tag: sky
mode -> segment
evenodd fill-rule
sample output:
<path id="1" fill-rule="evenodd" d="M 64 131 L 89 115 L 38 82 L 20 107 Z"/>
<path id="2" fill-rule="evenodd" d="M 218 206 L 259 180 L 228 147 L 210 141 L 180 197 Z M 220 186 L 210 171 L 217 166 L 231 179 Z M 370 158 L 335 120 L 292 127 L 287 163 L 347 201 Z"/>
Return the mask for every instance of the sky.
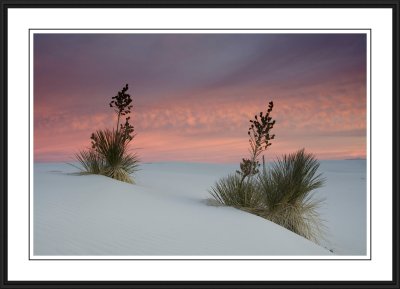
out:
<path id="1" fill-rule="evenodd" d="M 237 163 L 249 155 L 248 130 L 249 120 L 262 111 L 266 111 L 269 100 L 275 103 L 271 115 L 276 123 L 271 133 L 275 133 L 275 138 L 265 154 L 267 161 L 302 148 L 316 155 L 318 159 L 335 159 L 366 158 L 366 34 L 183 34 L 170 33 L 158 34 L 34 34 L 33 50 L 34 160 L 38 162 L 59 162 L 72 161 L 75 153 L 90 146 L 90 134 L 96 130 L 116 127 L 116 116 L 109 104 L 111 98 L 127 84 L 133 100 L 131 119 L 136 135 L 130 145 L 131 151 L 137 153 L 142 162 L 172 161 L 226 163 Z"/>

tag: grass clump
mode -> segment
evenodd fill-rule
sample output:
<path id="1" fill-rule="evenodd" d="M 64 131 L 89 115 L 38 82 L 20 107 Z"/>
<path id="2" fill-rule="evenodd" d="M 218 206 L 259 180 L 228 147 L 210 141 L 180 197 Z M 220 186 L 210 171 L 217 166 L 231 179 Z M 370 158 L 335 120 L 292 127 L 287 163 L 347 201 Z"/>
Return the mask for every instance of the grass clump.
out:
<path id="1" fill-rule="evenodd" d="M 259 207 L 262 199 L 260 194 L 255 185 L 253 181 L 242 181 L 242 177 L 237 174 L 232 174 L 217 181 L 214 187 L 212 187 L 210 193 L 215 200 L 224 205 L 239 208 L 252 208 Z"/>
<path id="2" fill-rule="evenodd" d="M 97 130 L 92 136 L 92 140 L 94 144 L 94 149 L 101 160 L 102 168 L 102 174 L 115 179 L 129 183 L 133 183 L 133 179 L 131 179 L 130 175 L 137 171 L 139 161 L 136 155 L 128 153 L 128 145 L 130 141 L 126 136 L 123 130 L 117 131 L 105 129 L 106 130 Z"/>
<path id="3" fill-rule="evenodd" d="M 318 213 L 318 209 L 323 199 L 314 199 L 314 190 L 321 188 L 324 184 L 325 180 L 320 173 L 317 173 L 319 167 L 319 163 L 312 153 L 307 153 L 302 149 L 292 154 L 286 155 L 279 159 L 267 170 L 259 174 L 257 180 L 261 196 L 262 195 L 265 208 L 262 213 L 262 217 L 266 218 L 304 237 L 317 243 L 323 238 L 324 232 L 324 227 L 323 222 Z"/>
<path id="4" fill-rule="evenodd" d="M 241 176 L 236 174 L 219 179 L 209 192 L 216 201 L 224 205 L 234 207 L 262 217 L 284 227 L 289 230 L 310 240 L 318 244 L 324 237 L 324 226 L 323 221 L 320 217 L 318 210 L 323 200 L 314 198 L 315 190 L 322 187 L 325 181 L 321 174 L 317 172 L 319 167 L 319 163 L 312 153 L 307 153 L 302 149 L 292 154 L 284 155 L 271 165 L 260 172 L 253 178 L 249 178 L 243 182 Z"/>
<path id="5" fill-rule="evenodd" d="M 90 137 L 92 145 L 90 149 L 78 152 L 75 157 L 80 164 L 82 174 L 99 174 L 107 176 L 117 180 L 129 183 L 135 183 L 130 175 L 137 171 L 139 163 L 137 155 L 129 153 L 128 146 L 134 137 L 134 127 L 129 123 L 130 117 L 126 117 L 124 125 L 120 123 L 121 117 L 128 115 L 131 111 L 132 106 L 131 104 L 132 100 L 129 94 L 125 93 L 128 89 L 128 83 L 113 99 L 109 104 L 114 110 L 117 115 L 117 125 L 116 129 L 108 129 L 96 130 Z"/>
<path id="6" fill-rule="evenodd" d="M 102 171 L 104 167 L 104 163 L 102 158 L 100 156 L 95 150 L 91 149 L 89 150 L 82 150 L 75 154 L 75 157 L 80 164 L 82 168 L 81 169 L 81 173 L 84 174 L 102 174 Z"/>

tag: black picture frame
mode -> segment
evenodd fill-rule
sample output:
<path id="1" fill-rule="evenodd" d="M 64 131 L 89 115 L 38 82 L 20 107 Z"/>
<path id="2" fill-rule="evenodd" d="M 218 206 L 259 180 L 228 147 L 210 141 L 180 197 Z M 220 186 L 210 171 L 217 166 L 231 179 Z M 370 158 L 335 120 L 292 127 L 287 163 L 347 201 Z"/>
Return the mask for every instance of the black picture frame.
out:
<path id="1" fill-rule="evenodd" d="M 400 80 L 399 69 L 399 56 L 400 0 L 330 0 L 326 1 L 299 0 L 295 1 L 243 0 L 239 1 L 229 0 L 210 1 L 176 0 L 141 1 L 137 0 L 85 0 L 81 1 L 51 0 L 0 0 L 1 30 L 1 76 L 0 80 L 1 94 L 1 105 L 0 131 L 1 143 L 0 158 L 1 212 L 0 229 L 1 233 L 0 244 L 0 288 L 400 288 L 399 273 L 400 269 L 399 264 L 399 221 L 400 217 L 399 190 L 399 133 L 400 125 L 399 84 Z M 102 281 L 95 280 L 91 281 L 17 281 L 8 279 L 8 194 L 13 193 L 8 191 L 8 133 L 8 90 L 8 61 L 8 13 L 11 8 L 15 9 L 24 8 L 30 9 L 41 8 L 54 8 L 58 9 L 71 8 L 191 8 L 233 8 L 281 8 L 285 9 L 292 8 L 321 8 L 325 9 L 344 8 L 388 8 L 392 10 L 393 22 L 392 42 L 393 46 L 393 64 L 392 111 L 393 115 L 392 128 L 393 151 L 392 170 L 392 208 L 393 212 L 392 235 L 393 240 L 392 277 L 391 281 L 370 280 L 346 281 L 332 281 L 328 280 L 320 281 L 311 280 L 307 281 L 234 281 L 230 280 L 220 281 Z"/>

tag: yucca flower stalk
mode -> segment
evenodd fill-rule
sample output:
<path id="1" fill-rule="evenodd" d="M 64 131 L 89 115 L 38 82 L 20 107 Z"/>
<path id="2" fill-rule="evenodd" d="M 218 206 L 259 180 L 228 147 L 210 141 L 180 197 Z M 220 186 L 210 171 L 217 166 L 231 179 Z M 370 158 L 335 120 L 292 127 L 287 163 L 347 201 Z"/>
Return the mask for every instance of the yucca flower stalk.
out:
<path id="1" fill-rule="evenodd" d="M 273 101 L 270 101 L 267 109 L 265 113 L 261 112 L 257 115 L 255 115 L 253 120 L 250 120 L 250 126 L 248 130 L 250 149 L 249 148 L 250 157 L 249 159 L 243 158 L 240 164 L 240 171 L 236 171 L 242 177 L 241 182 L 243 183 L 244 179 L 255 175 L 259 173 L 259 157 L 263 151 L 267 150 L 268 147 L 271 146 L 271 140 L 275 138 L 275 135 L 270 133 L 276 122 L 270 115 L 273 109 Z"/>
<path id="2" fill-rule="evenodd" d="M 126 93 L 128 89 L 128 84 L 126 84 L 121 91 L 118 92 L 116 96 L 112 97 L 113 100 L 109 103 L 109 107 L 114 108 L 114 110 L 117 115 L 117 123 L 116 130 L 118 131 L 120 127 L 120 117 L 129 114 L 133 105 L 131 105 L 132 101 L 130 94 Z M 125 122 L 128 122 L 130 118 L 128 117 Z M 121 127 L 122 129 L 122 124 Z"/>

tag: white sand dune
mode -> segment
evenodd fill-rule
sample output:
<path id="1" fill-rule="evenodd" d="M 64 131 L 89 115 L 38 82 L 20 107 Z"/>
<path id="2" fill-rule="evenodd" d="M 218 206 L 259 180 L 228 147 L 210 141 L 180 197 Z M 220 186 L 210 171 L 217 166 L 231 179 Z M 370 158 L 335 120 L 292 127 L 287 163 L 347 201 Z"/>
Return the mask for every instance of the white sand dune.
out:
<path id="1" fill-rule="evenodd" d="M 367 193 L 366 170 L 366 160 L 345 160 L 343 161 L 321 161 L 320 171 L 323 173 L 327 180 L 326 184 L 322 189 L 318 190 L 316 197 L 326 198 L 325 205 L 321 207 L 320 212 L 325 221 L 328 228 L 327 240 L 325 242 L 325 246 L 333 250 L 335 254 L 344 255 L 367 255 Z"/>
<path id="2" fill-rule="evenodd" d="M 236 165 L 197 164 L 193 163 L 158 163 L 142 164 L 136 176 L 137 184 L 133 185 L 120 182 L 103 176 L 93 175 L 81 176 L 70 174 L 78 170 L 67 164 L 34 164 L 33 219 L 33 254 L 38 257 L 47 256 L 170 256 L 221 256 L 330 255 L 329 251 L 273 223 L 261 218 L 230 207 L 216 207 L 207 205 L 208 191 L 215 181 L 221 177 L 235 171 Z M 354 228 L 336 228 L 341 226 L 344 205 L 330 196 L 328 200 L 336 206 L 323 211 L 331 219 L 334 229 L 331 235 L 334 241 L 327 243 L 326 248 L 330 246 L 340 254 L 365 254 L 365 236 L 361 239 L 362 233 L 353 231 Z M 346 189 L 340 178 L 346 177 L 350 180 L 359 176 L 346 174 L 342 177 L 339 162 L 338 172 L 329 172 L 327 178 L 334 178 L 334 186 L 327 185 L 322 194 L 327 195 L 343 191 L 347 194 L 356 193 L 352 201 L 357 202 L 361 190 L 366 190 L 359 182 L 351 184 L 358 187 L 353 191 L 352 185 Z M 358 212 L 354 226 L 364 226 L 365 233 L 365 208 L 360 209 L 364 203 L 357 203 Z M 357 244 L 353 244 L 354 239 L 339 234 L 346 234 L 350 230 L 357 235 Z M 334 219 L 337 214 L 341 215 L 339 219 Z"/>

